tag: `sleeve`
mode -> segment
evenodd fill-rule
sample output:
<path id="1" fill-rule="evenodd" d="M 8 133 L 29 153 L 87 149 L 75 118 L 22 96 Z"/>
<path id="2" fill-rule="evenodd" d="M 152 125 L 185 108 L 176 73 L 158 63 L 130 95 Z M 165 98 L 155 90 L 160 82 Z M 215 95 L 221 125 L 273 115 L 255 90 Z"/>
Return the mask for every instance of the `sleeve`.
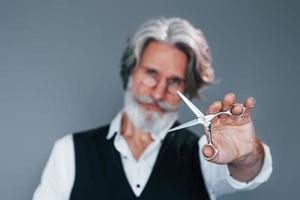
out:
<path id="1" fill-rule="evenodd" d="M 272 160 L 270 150 L 267 145 L 263 144 L 264 149 L 265 153 L 265 157 L 263 165 L 261 170 L 257 176 L 251 181 L 247 183 L 239 181 L 230 176 L 230 173 L 227 165 L 221 165 L 213 163 L 207 161 L 201 156 L 201 152 L 199 152 L 200 159 L 202 172 L 207 189 L 212 200 L 224 194 L 237 192 L 238 191 L 242 191 L 251 190 L 257 187 L 268 180 L 272 172 Z M 205 136 L 202 136 L 199 141 L 199 147 L 203 146 L 206 142 Z"/>
<path id="2" fill-rule="evenodd" d="M 69 199 L 72 188 L 74 183 L 75 175 L 75 167 L 74 148 L 72 135 L 68 135 L 55 142 L 55 143 L 48 160 L 46 166 L 43 171 L 40 183 L 36 189 L 33 195 L 33 200 L 65 200 Z"/>

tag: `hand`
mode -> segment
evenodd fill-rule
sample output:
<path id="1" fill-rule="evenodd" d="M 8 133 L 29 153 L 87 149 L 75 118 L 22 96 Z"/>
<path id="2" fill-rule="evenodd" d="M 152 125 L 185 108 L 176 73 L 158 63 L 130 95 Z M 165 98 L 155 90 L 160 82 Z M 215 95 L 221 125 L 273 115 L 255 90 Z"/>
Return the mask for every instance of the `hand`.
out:
<path id="1" fill-rule="evenodd" d="M 249 161 L 248 157 L 251 155 L 256 155 L 256 150 L 257 142 L 255 134 L 255 129 L 252 122 L 251 117 L 251 111 L 254 109 L 247 109 L 243 116 L 239 117 L 232 116 L 226 115 L 220 115 L 216 117 L 211 121 L 212 137 L 213 145 L 220 151 L 217 155 L 211 162 L 220 164 L 237 163 L 243 163 L 240 161 Z M 231 93 L 227 93 L 224 97 L 222 101 L 218 101 L 209 106 L 207 114 L 215 113 L 221 111 L 225 111 L 229 109 L 233 104 L 237 104 L 232 108 L 232 113 L 235 115 L 239 115 L 243 112 L 243 104 L 246 108 L 254 106 L 256 100 L 252 97 L 250 97 L 242 104 L 236 103 L 236 99 L 235 94 Z M 204 147 L 204 154 L 207 155 L 206 149 Z M 208 134 L 206 128 L 205 130 L 206 134 Z"/>

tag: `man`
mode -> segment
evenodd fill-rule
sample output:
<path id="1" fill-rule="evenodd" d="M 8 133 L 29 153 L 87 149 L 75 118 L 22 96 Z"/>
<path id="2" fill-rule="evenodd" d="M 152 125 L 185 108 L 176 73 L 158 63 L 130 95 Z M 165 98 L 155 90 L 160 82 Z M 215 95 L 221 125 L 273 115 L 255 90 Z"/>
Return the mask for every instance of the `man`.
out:
<path id="1" fill-rule="evenodd" d="M 255 131 L 251 118 L 251 111 L 240 117 L 219 116 L 212 121 L 212 139 L 219 152 L 215 158 L 207 162 L 201 155 L 200 149 L 206 142 L 206 137 L 199 138 L 186 129 L 167 133 L 170 128 L 177 125 L 177 109 L 181 99 L 175 92 L 179 91 L 192 98 L 197 97 L 199 89 L 214 83 L 214 77 L 209 48 L 201 31 L 196 29 L 187 21 L 177 18 L 160 18 L 144 23 L 130 39 L 124 52 L 121 67 L 121 75 L 125 91 L 124 107 L 112 121 L 109 125 L 100 128 L 66 136 L 56 142 L 42 176 L 41 183 L 35 192 L 33 199 L 60 199 L 187 199 L 214 199 L 223 194 L 243 190 L 253 189 L 268 179 L 272 170 L 271 158 L 269 148 L 256 138 Z M 233 113 L 239 115 L 242 111 L 244 104 L 245 108 L 254 106 L 256 100 L 250 96 L 243 104 L 238 104 L 233 93 L 229 93 L 224 96 L 223 100 L 213 103 L 208 110 L 208 114 L 228 109 L 234 104 Z M 204 149 L 204 154 L 210 153 Z"/>

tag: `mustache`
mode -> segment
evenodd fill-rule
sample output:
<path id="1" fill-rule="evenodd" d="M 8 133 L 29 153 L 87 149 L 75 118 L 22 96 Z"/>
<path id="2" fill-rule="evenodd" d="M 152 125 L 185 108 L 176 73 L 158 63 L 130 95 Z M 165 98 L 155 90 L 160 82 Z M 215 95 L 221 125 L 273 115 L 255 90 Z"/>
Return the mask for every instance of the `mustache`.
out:
<path id="1" fill-rule="evenodd" d="M 143 95 L 139 95 L 137 96 L 136 97 L 136 98 L 139 102 L 148 104 L 150 103 L 158 105 L 160 108 L 169 112 L 171 112 L 177 110 L 177 106 L 174 106 L 166 102 L 162 101 L 157 101 L 150 97 L 150 96 Z"/>

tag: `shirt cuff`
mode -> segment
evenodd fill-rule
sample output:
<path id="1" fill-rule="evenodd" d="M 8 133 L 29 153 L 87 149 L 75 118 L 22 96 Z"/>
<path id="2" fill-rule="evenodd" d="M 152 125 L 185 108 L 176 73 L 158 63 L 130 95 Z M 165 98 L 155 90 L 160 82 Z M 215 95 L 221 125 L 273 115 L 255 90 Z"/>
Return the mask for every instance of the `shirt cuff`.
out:
<path id="1" fill-rule="evenodd" d="M 272 156 L 271 158 L 270 148 L 265 144 L 263 144 L 263 146 L 265 154 L 263 165 L 259 173 L 254 179 L 249 182 L 248 183 L 239 181 L 235 179 L 231 176 L 227 164 L 226 171 L 226 178 L 228 182 L 234 189 L 241 190 L 249 190 L 253 189 L 257 187 L 264 182 L 266 182 L 269 178 L 272 172 Z"/>

